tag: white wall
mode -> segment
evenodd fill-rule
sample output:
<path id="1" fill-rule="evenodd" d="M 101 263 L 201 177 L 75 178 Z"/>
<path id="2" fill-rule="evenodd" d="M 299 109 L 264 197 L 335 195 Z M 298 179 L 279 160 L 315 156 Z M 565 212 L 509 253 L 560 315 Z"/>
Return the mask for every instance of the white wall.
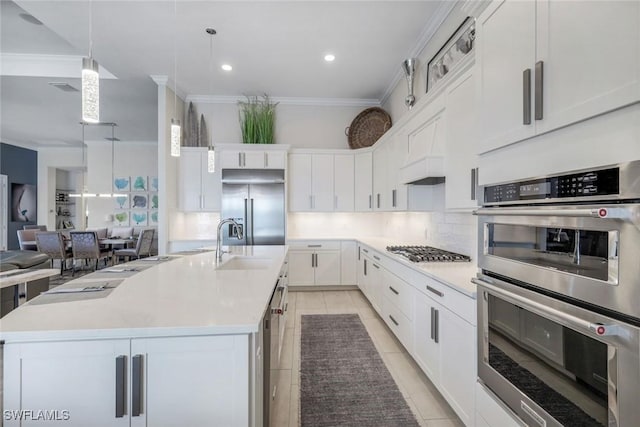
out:
<path id="1" fill-rule="evenodd" d="M 118 141 L 114 143 L 113 170 L 114 177 L 148 176 L 158 176 L 157 155 L 157 146 L 155 142 L 136 142 Z M 87 188 L 90 193 L 112 193 L 112 154 L 111 141 L 87 141 Z M 89 213 L 87 226 L 92 228 L 113 226 L 113 221 L 105 219 L 107 215 L 111 215 L 117 212 L 114 199 L 109 198 L 91 198 L 86 201 Z"/>
<path id="2" fill-rule="evenodd" d="M 296 148 L 349 148 L 345 130 L 359 113 L 369 107 L 361 106 L 331 106 L 279 104 L 276 108 L 276 120 L 275 137 L 276 143 L 288 144 Z M 213 143 L 242 143 L 239 120 L 238 105 L 231 103 L 193 103 L 198 116 L 204 113 L 208 131 L 213 134 Z"/>

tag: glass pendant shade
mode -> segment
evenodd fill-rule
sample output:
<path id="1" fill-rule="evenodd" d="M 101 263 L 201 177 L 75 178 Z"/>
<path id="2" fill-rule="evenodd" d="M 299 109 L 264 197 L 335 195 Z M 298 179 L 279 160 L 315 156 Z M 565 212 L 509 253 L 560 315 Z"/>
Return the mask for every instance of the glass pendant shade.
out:
<path id="1" fill-rule="evenodd" d="M 170 150 L 171 156 L 176 157 L 180 157 L 181 137 L 181 130 L 180 121 L 172 118 L 171 123 L 171 141 Z"/>
<path id="2" fill-rule="evenodd" d="M 215 154 L 214 147 L 210 146 L 209 146 L 208 150 L 207 163 L 207 167 L 208 173 L 214 173 L 215 171 Z"/>
<path id="3" fill-rule="evenodd" d="M 82 63 L 83 63 L 82 72 L 82 121 L 89 123 L 99 123 L 99 65 L 92 57 L 84 57 Z"/>

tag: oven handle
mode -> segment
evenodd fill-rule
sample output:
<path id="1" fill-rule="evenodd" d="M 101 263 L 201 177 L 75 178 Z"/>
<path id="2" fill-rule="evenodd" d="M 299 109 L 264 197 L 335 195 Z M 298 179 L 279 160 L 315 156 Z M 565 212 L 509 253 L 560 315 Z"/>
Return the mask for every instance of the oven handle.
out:
<path id="1" fill-rule="evenodd" d="M 619 219 L 627 219 L 631 217 L 630 209 L 626 208 L 619 208 L 604 207 L 600 208 L 566 209 L 521 209 L 499 208 L 481 208 L 473 211 L 473 214 L 479 216 L 546 216 L 592 218 Z"/>
<path id="2" fill-rule="evenodd" d="M 537 302 L 497 287 L 487 281 L 476 278 L 471 278 L 472 282 L 489 290 L 494 294 L 505 298 L 518 305 L 520 305 L 539 315 L 564 324 L 578 330 L 588 331 L 597 336 L 606 336 L 619 335 L 619 331 L 616 325 L 608 325 L 597 323 L 592 323 Z"/>

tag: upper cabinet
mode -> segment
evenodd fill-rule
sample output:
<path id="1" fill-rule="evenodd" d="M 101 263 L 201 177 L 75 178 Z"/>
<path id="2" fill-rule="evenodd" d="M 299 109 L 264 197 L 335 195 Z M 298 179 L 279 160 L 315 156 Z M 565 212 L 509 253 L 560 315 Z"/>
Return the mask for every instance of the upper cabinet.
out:
<path id="1" fill-rule="evenodd" d="M 372 211 L 373 207 L 373 160 L 371 151 L 367 151 L 367 152 L 355 154 L 354 159 L 355 178 L 354 195 L 354 205 L 355 211 L 362 212 Z"/>
<path id="2" fill-rule="evenodd" d="M 404 138 L 395 136 L 392 138 L 388 139 L 375 148 L 373 152 L 373 209 L 379 211 L 407 210 L 407 186 L 401 182 L 400 168 L 406 158 L 406 147 L 403 143 Z"/>
<path id="3" fill-rule="evenodd" d="M 334 210 L 344 212 L 354 211 L 355 174 L 354 155 L 350 153 L 346 154 L 338 154 L 334 155 Z"/>
<path id="4" fill-rule="evenodd" d="M 288 178 L 289 198 L 289 211 L 295 212 L 306 211 L 326 212 L 335 210 L 334 183 L 334 158 L 333 154 L 294 153 L 289 156 L 289 174 Z"/>
<path id="5" fill-rule="evenodd" d="M 215 173 L 208 173 L 207 168 L 207 148 L 193 147 L 182 147 L 181 154 L 179 161 L 180 171 L 178 180 L 179 202 L 179 210 L 187 212 L 203 212 L 220 211 L 221 201 L 221 188 L 220 167 L 217 163 Z"/>
<path id="6" fill-rule="evenodd" d="M 467 72 L 448 86 L 446 92 L 446 120 L 443 132 L 446 140 L 444 163 L 446 180 L 445 189 L 445 203 L 446 209 L 455 210 L 469 210 L 477 208 L 479 195 L 477 190 L 478 157 L 476 153 L 477 133 L 476 128 L 475 91 L 474 68 Z"/>
<path id="7" fill-rule="evenodd" d="M 246 149 L 239 150 L 237 149 L 228 149 L 226 148 L 221 150 L 221 167 L 224 169 L 239 169 L 243 168 L 252 169 L 286 169 L 286 152 L 282 150 Z"/>
<path id="8" fill-rule="evenodd" d="M 640 101 L 640 3 L 623 1 L 608 2 L 514 1 L 494 1 L 477 20 L 478 111 L 481 136 L 477 153 L 482 153 Z"/>

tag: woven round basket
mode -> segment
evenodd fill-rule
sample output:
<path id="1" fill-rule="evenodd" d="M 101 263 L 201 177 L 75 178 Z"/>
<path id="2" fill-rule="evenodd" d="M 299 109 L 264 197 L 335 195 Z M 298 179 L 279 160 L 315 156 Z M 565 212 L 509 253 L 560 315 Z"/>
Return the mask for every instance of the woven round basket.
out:
<path id="1" fill-rule="evenodd" d="M 391 126 L 391 118 L 387 112 L 381 108 L 377 107 L 372 107 L 364 110 L 355 117 L 350 126 L 345 129 L 345 133 L 348 138 L 348 143 L 351 149 L 362 148 L 372 146 Z"/>

